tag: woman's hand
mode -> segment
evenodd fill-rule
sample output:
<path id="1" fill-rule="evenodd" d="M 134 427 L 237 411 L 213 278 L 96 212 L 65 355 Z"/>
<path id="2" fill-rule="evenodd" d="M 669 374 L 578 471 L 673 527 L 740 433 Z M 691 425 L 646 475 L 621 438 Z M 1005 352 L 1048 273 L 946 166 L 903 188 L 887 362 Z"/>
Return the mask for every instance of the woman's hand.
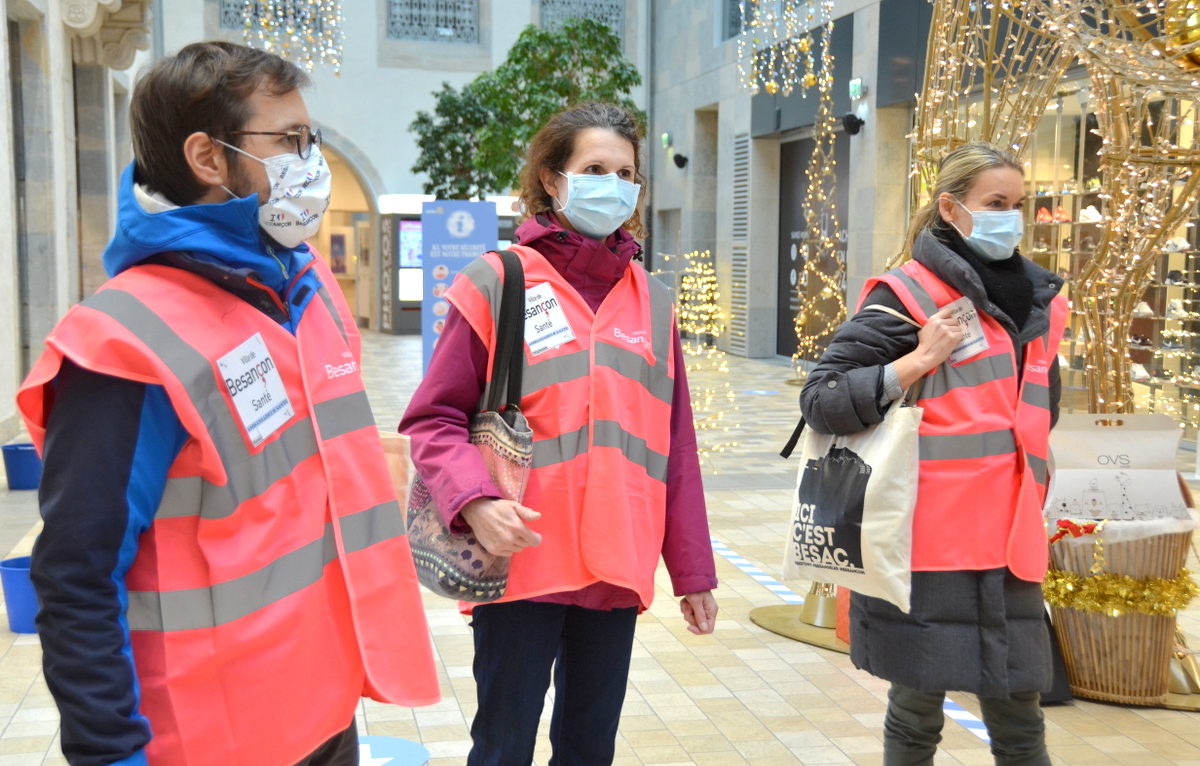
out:
<path id="1" fill-rule="evenodd" d="M 915 350 L 901 357 L 893 364 L 901 387 L 906 390 L 925 374 L 946 360 L 962 338 L 963 331 L 957 320 L 952 316 L 950 307 L 946 306 L 931 316 L 918 332 L 918 345 Z"/>
<path id="2" fill-rule="evenodd" d="M 542 514 L 511 500 L 482 497 L 469 502 L 460 512 L 463 519 L 471 528 L 475 536 L 487 551 L 498 556 L 510 556 L 527 547 L 540 544 L 541 536 L 529 528 L 525 522 L 540 519 Z"/>
<path id="3" fill-rule="evenodd" d="M 702 635 L 711 634 L 715 627 L 715 623 L 718 607 L 711 590 L 708 590 L 685 595 L 680 601 L 680 608 L 690 632 L 696 635 Z"/>

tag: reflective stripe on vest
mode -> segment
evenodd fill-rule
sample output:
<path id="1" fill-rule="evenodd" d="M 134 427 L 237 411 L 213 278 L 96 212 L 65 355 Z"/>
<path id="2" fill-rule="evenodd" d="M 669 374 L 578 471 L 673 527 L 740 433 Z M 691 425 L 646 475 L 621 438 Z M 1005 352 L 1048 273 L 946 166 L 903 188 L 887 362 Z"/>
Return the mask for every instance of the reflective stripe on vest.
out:
<path id="1" fill-rule="evenodd" d="M 1014 453 L 1017 448 L 1012 430 L 1002 430 L 980 433 L 941 435 L 921 434 L 919 438 L 919 455 L 921 460 L 943 460 L 976 459 Z M 920 406 L 929 407 L 932 403 L 922 396 Z"/>
<path id="2" fill-rule="evenodd" d="M 600 580 L 635 590 L 645 606 L 653 599 L 653 572 L 661 554 L 674 375 L 672 358 L 674 333 L 673 304 L 668 290 L 632 263 L 595 313 L 547 260 L 531 248 L 514 246 L 524 265 L 526 287 L 549 283 L 576 338 L 532 357 L 526 345 L 521 407 L 534 431 L 533 473 L 523 503 L 544 513 L 531 527 L 543 534 L 543 543 L 513 556 L 506 600 L 581 588 Z M 465 268 L 446 295 L 490 351 L 494 343 L 502 270 L 497 256 L 488 254 Z"/>
<path id="3" fill-rule="evenodd" d="M 304 418 L 288 426 L 279 439 L 267 443 L 260 452 L 253 452 L 247 447 L 233 413 L 222 401 L 209 399 L 209 388 L 200 384 L 211 369 L 211 363 L 187 344 L 156 315 L 133 295 L 119 289 L 106 289 L 88 298 L 87 306 L 112 317 L 158 354 L 183 385 L 209 429 L 218 451 L 226 456 L 227 484 L 208 486 L 201 505 L 195 504 L 195 490 L 187 483 L 169 482 L 156 517 L 163 518 L 196 514 L 209 519 L 223 518 L 233 513 L 241 502 L 258 495 L 288 474 L 295 465 L 317 453 L 316 439 L 311 419 Z M 314 407 L 319 426 L 327 438 L 374 425 L 374 421 L 365 393 L 360 391 L 338 399 L 320 403 Z M 328 306 L 333 306 L 327 295 L 323 295 Z M 345 336 L 339 320 L 339 331 Z"/>
<path id="4" fill-rule="evenodd" d="M 593 442 L 597 446 L 614 447 L 620 449 L 629 461 L 643 468 L 650 477 L 665 483 L 667 476 L 667 455 L 656 452 L 649 448 L 646 441 L 627 431 L 619 423 L 612 421 L 596 421 Z"/>
<path id="5" fill-rule="evenodd" d="M 673 394 L 673 383 L 665 374 L 671 339 L 670 333 L 651 333 L 656 363 L 651 367 L 642 356 L 622 347 L 602 342 L 595 347 L 595 364 L 610 367 L 626 378 L 643 382 L 651 395 L 669 404 Z M 588 350 L 579 351 L 554 357 L 531 365 L 527 364 L 522 378 L 523 392 L 530 393 L 557 384 L 588 377 L 590 371 Z M 499 316 L 499 303 L 494 298 L 501 283 L 496 280 L 496 273 L 485 259 L 477 259 L 460 272 L 475 288 L 491 307 L 491 327 L 495 326 Z M 652 323 L 656 328 L 670 326 L 673 309 L 668 293 L 655 289 L 651 294 Z"/>
<path id="6" fill-rule="evenodd" d="M 1035 455 L 1027 453 L 1027 459 L 1034 476 L 1036 483 L 1043 485 L 1047 485 L 1049 478 L 1049 466 L 1048 461 Z"/>
<path id="7" fill-rule="evenodd" d="M 128 627 L 134 631 L 176 631 L 215 627 L 242 618 L 285 598 L 320 580 L 326 566 L 338 559 L 332 523 L 326 523 L 324 536 L 277 559 L 266 566 L 242 577 L 207 587 L 162 591 L 129 591 Z M 353 553 L 404 533 L 404 527 L 393 503 L 389 502 L 345 518 L 341 524 L 346 553 Z"/>
<path id="8" fill-rule="evenodd" d="M 344 342 L 349 343 L 349 338 L 344 324 L 340 314 L 326 288 L 322 285 L 318 290 L 318 295 L 322 301 L 327 311 L 333 319 Z"/>
<path id="9" fill-rule="evenodd" d="M 974 387 L 990 382 L 1012 377 L 1015 373 L 1012 356 L 997 355 L 974 359 L 970 359 L 959 365 L 940 365 L 927 375 L 921 392 L 924 397 L 934 398 L 944 395 L 952 389 L 962 387 Z"/>
<path id="10" fill-rule="evenodd" d="M 1032 383 L 1027 383 L 1023 386 L 1022 393 L 1022 400 L 1027 403 L 1036 407 L 1050 411 L 1050 391 L 1049 386 Z"/>
<path id="11" fill-rule="evenodd" d="M 981 324 L 990 348 L 956 365 L 946 361 L 926 375 L 919 404 L 925 410 L 919 437 L 920 473 L 917 509 L 913 520 L 913 570 L 981 569 L 1007 566 L 1022 579 L 1039 581 L 1045 570 L 1045 537 L 1041 527 L 1041 507 L 1048 478 L 1048 437 L 1051 409 L 1048 373 L 1065 314 L 1057 303 L 1051 307 L 1051 330 L 1023 347 L 1024 367 L 1018 382 L 1012 338 L 994 319 L 980 312 Z M 922 265 L 912 262 L 867 282 L 862 293 L 864 298 L 877 283 L 887 283 L 913 317 L 922 323 L 942 306 L 962 297 Z"/>

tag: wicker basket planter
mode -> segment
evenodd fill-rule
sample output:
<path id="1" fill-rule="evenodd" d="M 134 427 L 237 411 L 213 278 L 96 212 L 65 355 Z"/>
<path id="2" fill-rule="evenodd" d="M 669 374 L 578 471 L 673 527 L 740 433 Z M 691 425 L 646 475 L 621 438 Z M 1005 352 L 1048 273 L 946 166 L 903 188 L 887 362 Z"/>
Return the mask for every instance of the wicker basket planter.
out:
<path id="1" fill-rule="evenodd" d="M 1055 605 L 1052 615 L 1072 692 L 1079 697 L 1131 705 L 1159 706 L 1166 701 L 1168 690 L 1168 666 L 1175 639 L 1176 618 L 1133 612 L 1114 615 Z M 1153 577 L 1167 579 L 1176 578 L 1185 563 L 1192 532 L 1188 531 L 1119 542 L 1101 542 L 1105 572 L 1140 579 Z M 1097 560 L 1095 545 L 1072 545 L 1052 544 L 1051 549 L 1051 569 L 1088 576 Z"/>

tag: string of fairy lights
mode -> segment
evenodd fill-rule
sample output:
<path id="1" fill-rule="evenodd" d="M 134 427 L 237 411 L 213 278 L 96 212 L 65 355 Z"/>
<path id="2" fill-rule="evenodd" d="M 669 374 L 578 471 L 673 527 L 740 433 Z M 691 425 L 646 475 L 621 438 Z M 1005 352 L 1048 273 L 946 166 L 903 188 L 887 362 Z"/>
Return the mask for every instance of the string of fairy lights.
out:
<path id="1" fill-rule="evenodd" d="M 846 318 L 844 233 L 836 205 L 835 129 L 838 123 L 833 111 L 834 63 L 831 41 L 834 27 L 832 0 L 779 0 L 742 0 L 740 7 L 744 29 L 738 40 L 738 68 L 741 85 L 752 93 L 789 95 L 798 87 L 803 97 L 813 88 L 817 90 L 818 110 L 813 129 L 814 150 L 806 171 L 806 185 L 804 201 L 805 233 L 798 255 L 796 293 L 797 309 L 794 319 L 797 343 L 793 358 L 795 362 L 816 360 L 827 344 L 830 336 Z M 798 374 L 804 375 L 803 366 L 795 365 Z"/>
<path id="2" fill-rule="evenodd" d="M 244 0 L 242 7 L 243 37 L 247 45 L 275 53 L 310 72 L 317 63 L 332 66 L 335 75 L 339 75 L 343 51 L 343 23 L 342 0 Z"/>
<path id="3" fill-rule="evenodd" d="M 798 285 L 798 310 L 794 318 L 797 346 L 792 359 L 815 361 L 824 349 L 833 333 L 846 318 L 845 282 L 846 272 L 844 232 L 836 204 L 835 116 L 833 110 L 834 63 L 831 42 L 834 25 L 832 18 L 832 0 L 822 0 L 822 11 L 820 67 L 817 75 L 818 109 L 813 131 L 814 149 L 806 171 L 804 209 L 806 234 L 803 244 L 803 267 L 800 271 Z"/>
<path id="4" fill-rule="evenodd" d="M 1042 0 L 1048 29 L 1060 35 L 1088 69 L 1102 144 L 1100 150 L 1101 196 L 1107 220 L 1099 245 L 1078 276 L 1073 310 L 1087 341 L 1084 347 L 1086 381 L 1092 412 L 1131 412 L 1135 409 L 1129 351 L 1129 331 L 1134 311 L 1156 279 L 1167 240 L 1186 232 L 1185 220 L 1196 216 L 1200 190 L 1200 145 L 1195 127 L 1200 114 L 1200 4 L 1195 0 L 1138 0 L 1134 2 L 1088 0 Z M 1195 419 L 1195 406 L 1180 394 L 1163 397 L 1158 409 L 1181 419 Z"/>
<path id="5" fill-rule="evenodd" d="M 739 445 L 730 435 L 734 414 L 739 411 L 735 393 L 729 380 L 728 356 L 717 347 L 717 340 L 724 330 L 726 317 L 721 307 L 721 300 L 714 260 L 710 251 L 691 251 L 680 256 L 661 254 L 656 259 L 675 270 L 682 265 L 677 296 L 677 322 L 687 366 L 698 451 L 702 458 L 710 461 L 710 468 L 717 470 L 710 460 L 713 454 L 727 452 Z M 677 272 L 672 270 L 656 270 L 656 276 L 673 278 Z"/>

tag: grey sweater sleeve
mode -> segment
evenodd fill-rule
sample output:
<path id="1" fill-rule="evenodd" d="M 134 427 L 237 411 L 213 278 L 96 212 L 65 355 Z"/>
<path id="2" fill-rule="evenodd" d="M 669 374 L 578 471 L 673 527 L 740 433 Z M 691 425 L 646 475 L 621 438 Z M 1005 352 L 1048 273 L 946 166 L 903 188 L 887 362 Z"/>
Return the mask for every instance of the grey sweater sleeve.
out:
<path id="1" fill-rule="evenodd" d="M 843 435 L 857 433 L 881 421 L 889 401 L 885 396 L 885 367 L 918 346 L 918 331 L 916 327 L 887 313 L 875 311 L 860 311 L 836 331 L 830 344 L 807 379 L 800 398 L 802 413 L 808 425 L 818 432 Z M 863 304 L 881 304 L 908 316 L 908 312 L 892 290 L 883 283 L 874 288 Z"/>

